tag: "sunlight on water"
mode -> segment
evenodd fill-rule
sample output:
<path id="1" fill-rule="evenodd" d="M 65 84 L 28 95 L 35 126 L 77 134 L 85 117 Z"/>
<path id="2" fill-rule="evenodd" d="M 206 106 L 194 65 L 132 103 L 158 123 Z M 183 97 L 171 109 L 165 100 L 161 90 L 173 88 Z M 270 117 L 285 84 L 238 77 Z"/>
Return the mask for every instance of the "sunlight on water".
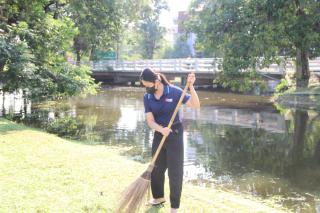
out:
<path id="1" fill-rule="evenodd" d="M 120 107 L 121 115 L 118 122 L 117 123 L 117 128 L 120 129 L 125 129 L 129 131 L 133 131 L 137 128 L 138 114 L 137 116 L 138 112 L 134 109 L 136 108 L 130 107 Z"/>

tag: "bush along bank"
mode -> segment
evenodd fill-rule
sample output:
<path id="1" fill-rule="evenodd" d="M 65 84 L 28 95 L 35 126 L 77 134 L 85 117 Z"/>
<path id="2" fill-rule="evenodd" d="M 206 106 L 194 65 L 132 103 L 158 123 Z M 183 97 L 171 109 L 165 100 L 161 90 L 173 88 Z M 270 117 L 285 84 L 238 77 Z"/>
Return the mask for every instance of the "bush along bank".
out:
<path id="1" fill-rule="evenodd" d="M 259 94 L 267 92 L 267 84 L 262 78 L 256 71 L 250 71 L 246 72 L 234 72 L 236 73 L 220 72 L 217 76 L 217 77 L 214 81 L 215 84 L 222 88 L 227 89 L 233 92 L 237 92 L 247 94 Z"/>

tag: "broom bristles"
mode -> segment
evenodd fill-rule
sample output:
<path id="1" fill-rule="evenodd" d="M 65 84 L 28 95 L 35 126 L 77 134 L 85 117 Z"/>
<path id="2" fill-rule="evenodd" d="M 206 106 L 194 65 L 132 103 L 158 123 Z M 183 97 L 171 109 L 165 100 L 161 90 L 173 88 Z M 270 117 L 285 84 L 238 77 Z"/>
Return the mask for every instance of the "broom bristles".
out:
<path id="1" fill-rule="evenodd" d="M 153 167 L 152 165 L 149 165 L 148 169 L 138 178 L 132 183 L 122 192 L 119 204 L 117 210 L 117 212 L 131 213 L 134 213 L 138 211 L 141 205 L 144 200 L 146 193 L 150 185 L 151 174 Z"/>

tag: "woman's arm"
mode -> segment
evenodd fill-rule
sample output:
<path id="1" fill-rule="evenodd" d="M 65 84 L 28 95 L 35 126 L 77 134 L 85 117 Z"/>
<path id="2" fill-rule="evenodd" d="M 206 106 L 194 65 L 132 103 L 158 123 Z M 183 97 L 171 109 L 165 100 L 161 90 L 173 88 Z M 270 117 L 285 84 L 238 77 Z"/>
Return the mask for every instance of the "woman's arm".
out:
<path id="1" fill-rule="evenodd" d="M 190 84 L 189 87 L 191 97 L 190 98 L 186 104 L 187 106 L 192 108 L 195 109 L 199 109 L 200 107 L 200 103 L 197 93 L 194 88 L 194 86 L 193 86 L 196 79 L 194 74 L 192 73 L 188 75 L 188 80 L 187 80 L 189 83 Z"/>
<path id="2" fill-rule="evenodd" d="M 146 118 L 148 126 L 156 131 L 160 132 L 161 133 L 163 134 L 161 135 L 168 136 L 172 130 L 166 127 L 163 127 L 155 122 L 154 117 L 152 113 L 153 112 L 150 112 L 146 113 Z"/>

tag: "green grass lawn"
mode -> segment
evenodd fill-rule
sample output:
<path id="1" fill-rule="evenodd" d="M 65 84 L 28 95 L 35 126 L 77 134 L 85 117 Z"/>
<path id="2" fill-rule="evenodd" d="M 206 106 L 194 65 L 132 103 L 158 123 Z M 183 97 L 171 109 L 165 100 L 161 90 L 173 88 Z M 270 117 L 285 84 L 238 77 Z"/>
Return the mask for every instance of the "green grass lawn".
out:
<path id="1" fill-rule="evenodd" d="M 121 191 L 141 174 L 145 170 L 147 165 L 133 161 L 121 154 L 125 148 L 96 145 L 89 145 L 63 139 L 36 129 L 29 128 L 0 118 L 0 212 L 10 213 L 17 212 L 113 212 Z M 262 200 L 238 193 L 184 184 L 181 205 L 181 212 L 199 213 L 206 212 L 281 212 L 285 211 L 269 200 Z M 164 208 L 142 208 L 140 212 L 168 212 L 170 207 L 168 201 Z M 168 186 L 166 186 L 166 199 L 168 200 Z"/>

